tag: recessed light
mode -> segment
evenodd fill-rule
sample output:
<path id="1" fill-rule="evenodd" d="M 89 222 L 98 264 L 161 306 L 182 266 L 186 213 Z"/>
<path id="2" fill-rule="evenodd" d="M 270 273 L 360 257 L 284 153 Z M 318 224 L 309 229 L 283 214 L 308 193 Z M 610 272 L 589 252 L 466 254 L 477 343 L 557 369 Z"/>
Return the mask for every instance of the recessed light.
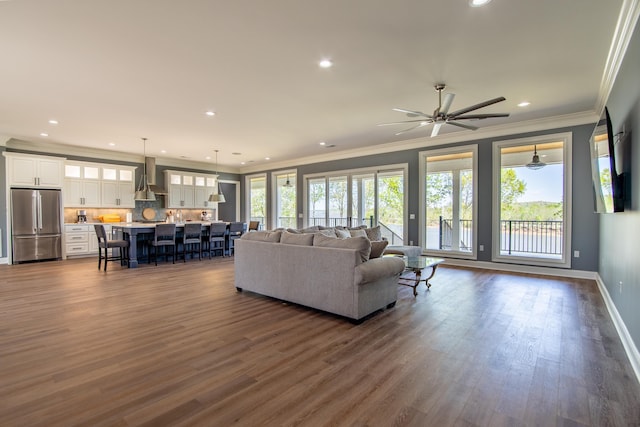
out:
<path id="1" fill-rule="evenodd" d="M 168 152 L 165 150 L 161 150 L 161 154 L 162 152 L 163 154 Z"/>
<path id="2" fill-rule="evenodd" d="M 319 145 L 323 146 L 327 144 L 326 143 L 325 141 L 321 141 L 320 143 L 319 141 Z"/>
<path id="3" fill-rule="evenodd" d="M 530 105 L 530 102 L 526 101 L 523 101 L 516 105 L 519 107 L 526 107 Z"/>
<path id="4" fill-rule="evenodd" d="M 58 121 L 54 119 L 52 119 L 48 121 L 49 124 L 56 125 L 58 124 Z"/>
<path id="5" fill-rule="evenodd" d="M 215 116 L 216 113 L 213 111 L 207 111 L 205 114 L 208 116 Z"/>
<path id="6" fill-rule="evenodd" d="M 246 162 L 242 161 L 244 162 L 239 163 L 242 165 L 246 164 Z"/>
<path id="7" fill-rule="evenodd" d="M 324 59 L 319 62 L 319 66 L 322 68 L 328 68 L 332 67 L 333 64 L 331 60 L 327 59 Z"/>
<path id="8" fill-rule="evenodd" d="M 492 0 L 469 0 L 469 2 L 470 6 L 474 7 L 478 7 L 483 6 L 489 3 Z"/>
<path id="9" fill-rule="evenodd" d="M 40 136 L 44 137 L 48 137 L 49 136 L 48 133 L 43 133 L 45 132 L 41 133 L 40 132 Z"/>
<path id="10" fill-rule="evenodd" d="M 212 158 L 210 156 L 206 156 L 205 158 L 206 160 L 210 160 Z"/>
<path id="11" fill-rule="evenodd" d="M 116 144 L 112 142 L 108 143 L 109 146 L 115 146 Z"/>
<path id="12" fill-rule="evenodd" d="M 235 155 L 240 155 L 243 153 L 237 152 L 233 152 L 230 154 Z"/>
<path id="13" fill-rule="evenodd" d="M 270 157 L 265 157 L 265 160 L 270 160 Z"/>

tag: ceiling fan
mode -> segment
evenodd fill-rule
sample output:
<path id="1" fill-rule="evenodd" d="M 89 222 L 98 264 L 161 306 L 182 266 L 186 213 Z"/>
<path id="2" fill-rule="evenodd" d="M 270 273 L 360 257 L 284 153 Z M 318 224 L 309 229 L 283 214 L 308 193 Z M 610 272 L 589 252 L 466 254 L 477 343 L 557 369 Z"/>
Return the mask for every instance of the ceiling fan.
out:
<path id="1" fill-rule="evenodd" d="M 399 135 L 430 124 L 434 124 L 431 135 L 431 137 L 437 136 L 443 124 L 448 124 L 471 130 L 477 130 L 477 127 L 459 122 L 461 120 L 479 120 L 489 118 L 508 117 L 510 113 L 476 114 L 466 114 L 478 109 L 507 100 L 503 97 L 499 97 L 458 110 L 450 113 L 448 111 L 456 94 L 446 93 L 443 103 L 442 99 L 442 92 L 447 85 L 441 83 L 435 85 L 435 89 L 438 93 L 439 97 L 439 104 L 431 116 L 422 112 L 398 108 L 393 108 L 394 111 L 405 113 L 409 117 L 423 117 L 418 119 L 405 121 L 378 124 L 378 126 L 384 126 L 410 123 L 415 124 L 411 127 L 394 134 Z"/>

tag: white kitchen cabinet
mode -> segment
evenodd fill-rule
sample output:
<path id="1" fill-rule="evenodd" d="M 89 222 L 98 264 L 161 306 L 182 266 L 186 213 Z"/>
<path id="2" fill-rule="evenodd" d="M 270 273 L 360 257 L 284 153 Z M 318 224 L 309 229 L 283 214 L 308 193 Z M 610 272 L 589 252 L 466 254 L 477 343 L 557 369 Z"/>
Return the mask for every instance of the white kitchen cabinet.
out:
<path id="1" fill-rule="evenodd" d="M 100 182 L 100 167 L 97 165 L 68 162 L 65 164 L 64 195 L 64 207 L 100 207 L 101 203 Z"/>
<path id="2" fill-rule="evenodd" d="M 5 152 L 4 154 L 7 159 L 9 186 L 17 187 L 63 188 L 63 179 L 64 159 L 57 157 L 17 154 Z"/>
<path id="3" fill-rule="evenodd" d="M 217 204 L 208 201 L 209 196 L 215 189 L 216 175 L 209 175 L 166 170 L 165 173 L 165 180 L 168 184 L 169 197 L 168 198 L 168 208 L 213 208 Z"/>
<path id="4" fill-rule="evenodd" d="M 88 256 L 98 254 L 98 242 L 93 224 L 65 224 L 64 229 L 66 256 Z M 112 236 L 111 232 L 112 230 L 111 225 L 104 224 L 105 229 L 108 239 L 111 240 Z"/>
<path id="5" fill-rule="evenodd" d="M 135 189 L 135 184 L 134 180 L 135 174 L 135 168 L 118 166 L 119 167 L 102 167 L 102 178 L 101 182 L 102 188 L 102 207 L 135 208 L 135 203 L 134 197 Z"/>

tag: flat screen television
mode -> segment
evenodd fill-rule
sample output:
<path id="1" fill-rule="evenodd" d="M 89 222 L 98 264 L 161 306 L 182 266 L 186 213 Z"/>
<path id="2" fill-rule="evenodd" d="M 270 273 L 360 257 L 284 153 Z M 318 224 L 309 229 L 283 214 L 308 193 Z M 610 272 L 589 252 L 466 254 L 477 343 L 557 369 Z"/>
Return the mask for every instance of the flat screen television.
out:
<path id="1" fill-rule="evenodd" d="M 601 117 L 597 124 L 590 140 L 591 164 L 594 193 L 594 203 L 595 211 L 599 213 L 607 213 L 620 212 L 624 211 L 624 175 L 622 169 L 621 151 L 617 150 L 608 109 L 605 107 Z"/>

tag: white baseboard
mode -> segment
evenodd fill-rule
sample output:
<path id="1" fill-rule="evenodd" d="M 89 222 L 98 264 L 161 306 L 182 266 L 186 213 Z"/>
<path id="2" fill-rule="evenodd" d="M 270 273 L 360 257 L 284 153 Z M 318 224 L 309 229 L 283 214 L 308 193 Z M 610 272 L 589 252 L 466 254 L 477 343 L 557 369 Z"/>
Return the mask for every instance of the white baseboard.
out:
<path id="1" fill-rule="evenodd" d="M 605 302 L 605 304 L 612 319 L 615 327 L 622 342 L 637 379 L 640 383 L 640 353 L 633 340 L 607 289 L 599 274 L 597 273 L 596 282 Z"/>
<path id="2" fill-rule="evenodd" d="M 8 264 L 8 257 L 2 257 L 4 258 L 0 258 L 0 265 L 4 264 Z"/>
<path id="3" fill-rule="evenodd" d="M 597 276 L 597 272 L 592 271 L 576 270 L 561 268 L 544 267 L 513 264 L 481 261 L 447 258 L 443 265 L 462 266 L 476 268 L 522 273 L 575 278 L 596 280 Z"/>

